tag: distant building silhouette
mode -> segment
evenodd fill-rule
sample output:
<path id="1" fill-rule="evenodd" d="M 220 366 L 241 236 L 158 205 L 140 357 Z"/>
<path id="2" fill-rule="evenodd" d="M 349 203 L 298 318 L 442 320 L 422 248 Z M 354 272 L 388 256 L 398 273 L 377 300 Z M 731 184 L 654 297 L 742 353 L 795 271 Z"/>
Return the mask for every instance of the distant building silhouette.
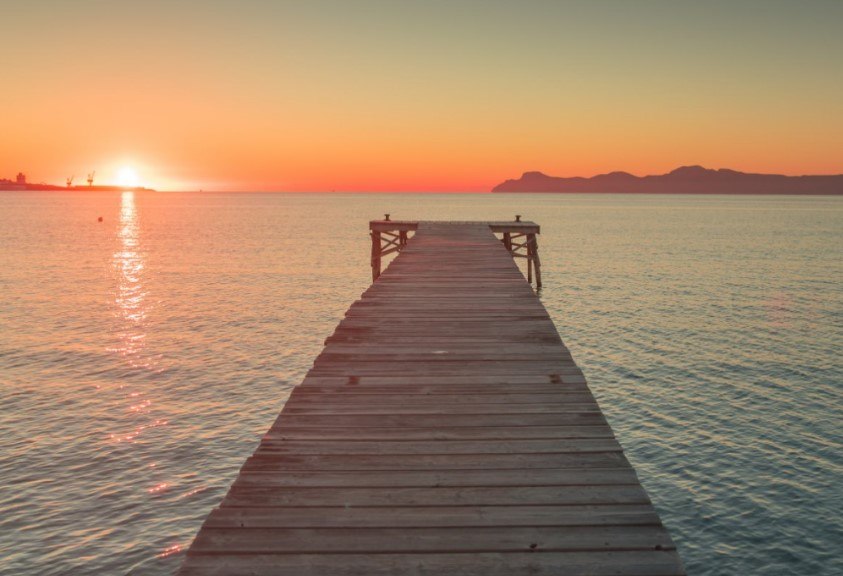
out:
<path id="1" fill-rule="evenodd" d="M 16 183 L 21 185 L 25 185 L 26 183 L 26 177 L 24 173 L 20 172 L 19 172 L 16 177 Z"/>

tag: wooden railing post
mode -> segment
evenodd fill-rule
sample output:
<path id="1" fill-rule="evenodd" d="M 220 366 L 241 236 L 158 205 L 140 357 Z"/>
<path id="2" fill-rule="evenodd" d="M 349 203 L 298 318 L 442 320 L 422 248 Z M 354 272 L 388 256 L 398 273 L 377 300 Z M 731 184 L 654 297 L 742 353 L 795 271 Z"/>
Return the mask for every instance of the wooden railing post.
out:
<path id="1" fill-rule="evenodd" d="M 533 274 L 533 263 L 531 245 L 529 241 L 529 237 L 528 237 L 526 249 L 527 255 L 527 270 L 528 274 L 527 281 L 528 279 L 528 284 L 532 284 Z"/>

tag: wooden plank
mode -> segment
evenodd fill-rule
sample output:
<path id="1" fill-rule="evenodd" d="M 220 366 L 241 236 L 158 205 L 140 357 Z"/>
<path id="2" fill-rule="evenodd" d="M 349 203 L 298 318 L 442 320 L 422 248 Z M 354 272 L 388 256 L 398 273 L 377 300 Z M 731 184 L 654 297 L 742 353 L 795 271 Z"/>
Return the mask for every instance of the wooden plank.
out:
<path id="1" fill-rule="evenodd" d="M 288 413 L 283 410 L 276 423 L 285 426 L 397 426 L 420 427 L 443 426 L 460 427 L 495 426 L 567 426 L 576 425 L 581 426 L 590 425 L 603 426 L 608 423 L 600 412 L 536 414 L 520 414 L 499 412 L 491 414 L 467 414 L 463 413 L 443 415 L 421 414 L 345 414 L 317 415 Z"/>
<path id="2" fill-rule="evenodd" d="M 661 525 L 658 516 L 649 504 L 627 504 L 622 505 L 463 506 L 409 507 L 274 507 L 252 508 L 227 507 L 215 509 L 205 522 L 205 526 L 218 528 L 313 527 L 393 527 L 528 526 Z"/>
<path id="3" fill-rule="evenodd" d="M 367 392 L 367 388 L 330 388 L 300 387 L 293 388 L 288 404 L 294 401 L 299 405 L 308 405 L 325 406 L 338 402 L 343 406 L 352 406 L 357 404 L 370 405 L 404 405 L 408 403 L 419 405 L 501 404 L 507 405 L 526 404 L 567 403 L 594 403 L 594 397 L 585 391 L 567 391 L 536 393 L 492 393 L 480 394 L 438 393 L 401 393 L 394 390 L 376 392 Z"/>
<path id="4" fill-rule="evenodd" d="M 325 345 L 339 343 L 396 344 L 417 344 L 436 343 L 435 337 L 418 337 L 408 336 L 406 331 L 384 331 L 338 330 L 324 340 Z M 439 342 L 444 345 L 458 345 L 464 342 L 470 342 L 475 344 L 494 343 L 514 343 L 518 342 L 539 343 L 557 343 L 558 336 L 550 334 L 535 333 L 531 334 L 515 334 L 510 332 L 494 335 L 481 331 L 470 331 L 462 329 L 446 340 Z"/>
<path id="5" fill-rule="evenodd" d="M 243 465 L 242 471 L 262 470 L 305 471 L 323 470 L 330 471 L 403 470 L 483 470 L 518 469 L 526 471 L 537 469 L 566 468 L 581 469 L 616 468 L 630 465 L 622 452 L 596 452 L 592 453 L 549 453 L 499 454 L 385 454 L 376 455 L 358 454 L 353 455 L 331 454 L 254 454 Z"/>
<path id="6" fill-rule="evenodd" d="M 559 402 L 578 401 L 595 401 L 585 383 L 569 384 L 539 384 L 535 385 L 515 384 L 492 384 L 485 386 L 477 384 L 461 384 L 450 386 L 435 383 L 427 384 L 384 385 L 362 384 L 360 380 L 351 380 L 347 378 L 343 384 L 326 385 L 313 383 L 292 388 L 288 392 L 297 399 L 303 402 L 323 400 L 327 402 L 335 400 L 359 401 L 374 400 L 381 397 L 383 403 L 400 402 L 400 399 L 436 402 L 448 400 L 457 400 L 457 396 L 464 398 L 463 403 L 471 403 L 472 399 L 486 403 L 506 403 L 505 399 L 512 399 L 514 404 L 540 402 L 544 399 L 554 399 Z"/>
<path id="7" fill-rule="evenodd" d="M 685 574 L 677 555 L 673 550 L 621 552 L 620 551 L 491 553 L 457 554 L 434 553 L 416 554 L 385 554 L 376 552 L 353 554 L 274 554 L 197 554 L 187 562 L 180 573 L 186 576 L 210 575 L 289 576 L 393 576 L 397 574 L 415 576 L 447 575 L 452 576 L 503 576 L 524 575 L 561 576 L 680 576 Z"/>
<path id="8" fill-rule="evenodd" d="M 576 396 L 588 391 L 585 382 L 562 384 L 474 384 L 454 384 L 450 385 L 430 381 L 426 384 L 402 383 L 407 381 L 395 381 L 391 384 L 366 384 L 372 380 L 366 376 L 355 378 L 346 377 L 332 384 L 312 383 L 295 387 L 290 392 L 298 397 L 317 397 L 323 395 L 336 398 L 347 397 L 376 397 L 382 395 L 391 397 L 408 396 L 433 399 L 461 396 L 465 397 L 484 398 L 487 403 L 492 402 L 492 398 L 513 396 L 548 397 L 553 396 L 563 401 L 567 396 Z M 588 398 L 594 398 L 589 392 Z"/>
<path id="9" fill-rule="evenodd" d="M 495 386 L 504 386 L 516 390 L 530 390 L 531 386 L 542 387 L 553 391 L 561 389 L 560 384 L 575 383 L 585 384 L 585 379 L 580 369 L 575 366 L 541 373 L 482 374 L 450 375 L 445 378 L 441 377 L 433 378 L 428 375 L 407 374 L 372 376 L 362 376 L 351 382 L 347 377 L 327 376 L 308 374 L 301 385 L 344 386 L 351 384 L 358 386 L 403 386 L 416 385 L 431 387 L 451 388 L 465 386 L 472 386 L 484 389 L 490 389 Z"/>
<path id="10" fill-rule="evenodd" d="M 192 546 L 195 552 L 232 553 L 357 553 L 377 550 L 381 553 L 430 553 L 527 552 L 531 551 L 556 552 L 609 550 L 620 551 L 674 549 L 674 545 L 661 526 L 614 526 L 538 527 L 494 526 L 490 527 L 336 528 L 263 528 L 247 530 L 216 528 L 202 531 Z"/>
<path id="11" fill-rule="evenodd" d="M 234 484 L 238 486 L 312 487 L 368 487 L 383 488 L 406 487 L 509 486 L 524 486 L 525 482 L 532 486 L 637 484 L 638 480 L 633 468 L 604 469 L 544 469 L 533 471 L 527 477 L 522 470 L 496 470 L 492 475 L 486 470 L 431 471 L 427 470 L 401 471 L 352 471 L 330 472 L 324 471 L 294 472 L 268 472 L 254 471 L 241 473 Z"/>
<path id="12" fill-rule="evenodd" d="M 394 403 L 385 405 L 373 402 L 367 404 L 337 403 L 302 403 L 297 401 L 289 402 L 284 413 L 301 415 L 368 414 L 368 415 L 383 414 L 395 415 L 402 414 L 432 414 L 436 415 L 457 414 L 463 415 L 474 414 L 548 414 L 573 413 L 599 413 L 600 409 L 595 401 L 587 403 L 560 403 L 556 402 L 540 403 L 521 403 L 509 405 L 501 403 L 479 403 L 469 404 L 465 403 L 449 404 L 445 403 L 431 404 Z"/>
<path id="13" fill-rule="evenodd" d="M 300 505 L 305 502 L 312 506 L 430 506 L 434 504 L 440 506 L 578 505 L 589 504 L 644 504 L 650 502 L 641 485 L 538 486 L 433 487 L 394 487 L 387 490 L 375 487 L 333 487 L 329 488 L 287 487 L 282 490 L 273 487 L 241 486 L 235 483 L 223 500 L 222 506 L 254 507 Z"/>
<path id="14" fill-rule="evenodd" d="M 469 427 L 437 426 L 432 427 L 384 426 L 285 426 L 279 425 L 271 428 L 263 438 L 270 439 L 354 440 L 463 440 L 482 439 L 489 440 L 532 439 L 613 438 L 614 434 L 608 425 L 598 426 L 519 426 L 515 427 L 503 426 Z"/>
<path id="15" fill-rule="evenodd" d="M 499 345 L 491 344 L 483 346 L 457 343 L 448 345 L 441 343 L 437 346 L 424 343 L 415 345 L 393 344 L 386 352 L 383 345 L 357 344 L 351 345 L 345 344 L 333 344 L 326 346 L 321 356 L 327 353 L 334 355 L 350 354 L 357 355 L 382 355 L 386 354 L 415 355 L 420 355 L 450 353 L 457 353 L 465 355 L 475 355 L 480 357 L 491 354 L 511 353 L 535 355 L 541 353 L 554 357 L 559 355 L 564 348 L 557 344 L 549 344 L 533 343 L 520 345 L 514 344 L 505 344 Z"/>
<path id="16" fill-rule="evenodd" d="M 265 438 L 255 453 L 257 455 L 276 454 L 336 454 L 351 455 L 400 454 L 405 455 L 420 454 L 555 454 L 617 452 L 622 450 L 619 443 L 614 439 L 578 439 L 561 440 L 557 439 L 543 440 L 526 439 L 520 440 L 435 440 L 431 441 L 413 440 L 382 440 L 378 441 L 356 440 L 337 441 L 317 440 L 285 440 Z"/>
<path id="17" fill-rule="evenodd" d="M 416 353 L 378 352 L 370 349 L 363 351 L 359 354 L 326 352 L 314 362 L 314 366 L 328 366 L 339 363 L 346 365 L 360 365 L 366 363 L 374 363 L 388 365 L 396 363 L 418 363 L 423 362 L 435 364 L 450 363 L 466 363 L 473 367 L 479 362 L 487 362 L 497 364 L 505 362 L 515 362 L 519 364 L 526 362 L 565 362 L 566 358 L 561 353 L 551 354 L 543 354 L 539 352 L 534 354 L 523 354 L 503 352 L 496 354 L 492 352 L 485 354 L 466 354 L 458 352 L 450 352 L 446 350 L 426 352 L 420 351 Z"/>
<path id="18" fill-rule="evenodd" d="M 561 373 L 567 369 L 576 370 L 574 364 L 561 362 L 505 360 L 499 361 L 491 360 L 481 361 L 447 360 L 394 361 L 362 360 L 358 361 L 346 360 L 340 363 L 334 362 L 322 362 L 317 358 L 310 373 L 316 375 L 373 376 L 386 376 L 398 374 L 451 376 L 468 375 L 485 372 L 491 372 L 500 376 L 530 373 L 538 375 L 554 372 Z"/>

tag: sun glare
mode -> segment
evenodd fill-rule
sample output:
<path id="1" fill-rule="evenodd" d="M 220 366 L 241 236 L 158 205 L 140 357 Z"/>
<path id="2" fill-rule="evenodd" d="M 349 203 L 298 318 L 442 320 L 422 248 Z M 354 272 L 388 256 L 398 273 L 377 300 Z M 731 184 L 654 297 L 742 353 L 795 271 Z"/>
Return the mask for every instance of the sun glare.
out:
<path id="1" fill-rule="evenodd" d="M 131 166 L 123 166 L 118 170 L 117 181 L 119 186 L 126 187 L 136 187 L 140 186 L 138 174 Z"/>

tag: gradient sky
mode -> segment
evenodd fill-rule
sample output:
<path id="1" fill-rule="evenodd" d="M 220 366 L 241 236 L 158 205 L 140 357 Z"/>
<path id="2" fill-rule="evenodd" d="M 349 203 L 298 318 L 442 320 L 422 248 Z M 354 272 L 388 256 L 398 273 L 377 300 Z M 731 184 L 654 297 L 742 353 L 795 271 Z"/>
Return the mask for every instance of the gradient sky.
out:
<path id="1" fill-rule="evenodd" d="M 99 183 L 113 182 L 121 165 L 133 166 L 143 184 L 164 189 L 275 190 L 483 190 L 529 169 L 566 177 L 621 170 L 639 174 L 662 173 L 684 164 L 786 174 L 843 173 L 843 1 L 752 1 L 394 1 L 34 0 L 1 0 L 0 177 L 12 177 L 21 169 L 34 181 L 61 183 L 73 173 L 81 184 L 87 171 L 97 169 Z"/>

